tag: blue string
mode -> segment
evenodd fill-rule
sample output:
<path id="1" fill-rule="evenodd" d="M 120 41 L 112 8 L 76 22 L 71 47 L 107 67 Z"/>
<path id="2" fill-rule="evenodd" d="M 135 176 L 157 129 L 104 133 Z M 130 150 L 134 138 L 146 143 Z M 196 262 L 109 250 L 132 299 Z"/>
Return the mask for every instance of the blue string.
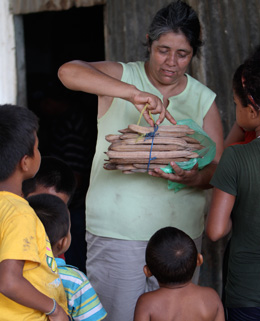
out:
<path id="1" fill-rule="evenodd" d="M 147 168 L 147 172 L 149 169 L 151 159 L 152 160 L 156 159 L 156 157 L 151 158 L 151 155 L 153 146 L 154 138 L 156 135 L 156 133 L 158 129 L 158 125 L 155 124 L 154 127 L 154 131 L 146 134 L 145 136 L 145 140 L 150 139 L 148 138 L 152 138 L 152 141 L 150 151 L 148 164 Z"/>

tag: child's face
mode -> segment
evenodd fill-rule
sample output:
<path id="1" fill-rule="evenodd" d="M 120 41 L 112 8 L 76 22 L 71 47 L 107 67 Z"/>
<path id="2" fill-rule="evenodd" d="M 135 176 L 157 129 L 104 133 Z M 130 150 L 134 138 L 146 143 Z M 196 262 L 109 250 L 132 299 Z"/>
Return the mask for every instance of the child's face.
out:
<path id="1" fill-rule="evenodd" d="M 64 204 L 68 204 L 69 198 L 70 197 L 66 194 L 62 192 L 57 192 L 54 187 L 46 187 L 42 185 L 37 185 L 35 191 L 29 194 L 28 197 L 33 195 L 42 194 L 51 194 L 56 196 L 63 200 L 66 203 Z"/>
<path id="2" fill-rule="evenodd" d="M 250 110 L 251 110 L 249 106 L 245 107 L 242 104 L 238 96 L 234 92 L 233 94 L 236 107 L 236 121 L 238 125 L 247 131 L 253 130 L 250 120 Z"/>
<path id="3" fill-rule="evenodd" d="M 32 157 L 29 157 L 30 163 L 30 171 L 28 173 L 28 178 L 31 178 L 35 176 L 39 169 L 41 161 L 41 155 L 39 149 L 38 150 L 38 145 L 39 143 L 37 134 L 35 134 L 35 138 L 34 151 L 33 151 L 34 153 Z"/>
<path id="4" fill-rule="evenodd" d="M 68 250 L 71 244 L 71 221 L 69 225 L 69 230 L 67 236 L 66 235 L 67 239 L 66 245 L 64 249 L 64 253 Z M 70 219 L 70 213 L 68 209 L 69 221 Z"/>

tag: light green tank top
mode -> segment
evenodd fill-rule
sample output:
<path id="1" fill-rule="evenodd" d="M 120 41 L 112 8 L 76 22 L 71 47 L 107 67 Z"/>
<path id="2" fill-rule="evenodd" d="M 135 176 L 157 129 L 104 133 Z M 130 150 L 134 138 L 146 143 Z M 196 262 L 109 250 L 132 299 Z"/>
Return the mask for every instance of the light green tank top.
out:
<path id="1" fill-rule="evenodd" d="M 124 100 L 115 98 L 106 114 L 98 120 L 98 135 L 95 155 L 93 161 L 89 188 L 86 199 L 86 229 L 94 235 L 130 240 L 148 240 L 155 231 L 166 226 L 174 226 L 184 231 L 193 238 L 199 237 L 203 233 L 204 223 L 205 191 L 193 188 L 185 188 L 176 193 L 172 190 L 168 190 L 167 180 L 150 176 L 146 173 L 138 173 L 127 175 L 118 170 L 106 170 L 102 168 L 106 157 L 105 153 L 110 143 L 105 140 L 105 136 L 109 134 L 117 134 L 118 130 L 126 128 L 130 124 L 137 124 L 140 114 L 132 104 Z M 176 120 L 193 119 L 198 125 L 203 126 L 203 119 L 214 101 L 216 95 L 208 88 L 187 74 L 188 81 L 185 90 L 179 95 L 169 98 L 168 110 Z M 162 95 L 150 82 L 146 75 L 143 62 L 123 64 L 122 81 L 135 85 L 138 89 L 152 93 L 163 99 Z M 142 118 L 140 125 L 149 126 Z M 166 119 L 163 124 L 170 124 Z"/>

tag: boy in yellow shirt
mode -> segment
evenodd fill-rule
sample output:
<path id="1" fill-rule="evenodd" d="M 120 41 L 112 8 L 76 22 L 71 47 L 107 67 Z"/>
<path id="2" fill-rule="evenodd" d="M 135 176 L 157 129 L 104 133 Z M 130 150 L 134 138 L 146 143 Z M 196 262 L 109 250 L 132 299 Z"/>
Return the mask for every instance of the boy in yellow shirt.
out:
<path id="1" fill-rule="evenodd" d="M 68 321 L 66 297 L 45 229 L 35 213 L 26 200 L 22 196 L 22 182 L 26 179 L 33 177 L 38 171 L 41 158 L 38 148 L 38 140 L 37 136 L 38 122 L 37 118 L 29 109 L 12 105 L 0 105 L 0 225 L 0 311 L 1 321 L 17 320 L 58 321 Z"/>

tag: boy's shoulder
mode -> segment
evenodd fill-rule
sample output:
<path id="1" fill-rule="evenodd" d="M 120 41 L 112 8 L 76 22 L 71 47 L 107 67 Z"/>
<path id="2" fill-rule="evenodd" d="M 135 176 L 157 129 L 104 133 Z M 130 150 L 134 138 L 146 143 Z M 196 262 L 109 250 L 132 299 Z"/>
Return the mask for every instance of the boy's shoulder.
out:
<path id="1" fill-rule="evenodd" d="M 59 273 L 62 279 L 64 278 L 71 281 L 72 283 L 73 281 L 76 282 L 78 284 L 85 282 L 89 283 L 89 281 L 86 275 L 78 269 L 78 268 L 71 265 L 66 264 L 64 260 L 61 258 L 55 258 L 59 271 Z"/>
<path id="2" fill-rule="evenodd" d="M 203 298 L 205 295 L 209 299 L 213 298 L 214 299 L 219 299 L 220 301 L 220 298 L 217 292 L 213 288 L 204 286 L 197 285 L 193 284 L 194 288 L 194 295 L 201 295 Z"/>
<path id="3" fill-rule="evenodd" d="M 223 320 L 224 321 L 224 317 L 223 306 L 219 296 L 214 289 L 207 287 L 203 287 L 193 284 L 191 284 L 184 288 L 161 288 L 157 290 L 145 293 L 140 296 L 137 302 L 135 315 L 141 315 L 160 317 L 165 320 L 187 320 L 189 315 L 193 315 L 194 316 L 193 320 Z M 216 315 L 221 316 L 217 319 L 216 319 Z"/>
<path id="4" fill-rule="evenodd" d="M 59 258 L 55 258 L 57 264 L 60 277 L 62 281 L 64 287 L 69 299 L 72 299 L 75 294 L 78 297 L 82 297 L 86 298 L 95 297 L 97 296 L 95 291 L 88 279 L 86 275 L 77 268 L 73 266 L 67 265 L 63 259 Z"/>
<path id="5" fill-rule="evenodd" d="M 213 305 L 217 306 L 221 301 L 219 296 L 217 292 L 213 288 L 200 286 L 199 285 L 191 284 L 186 290 L 176 289 L 170 289 L 160 288 L 156 290 L 142 294 L 139 298 L 139 301 L 143 304 L 151 304 L 151 302 L 156 302 L 160 305 L 160 300 L 167 301 L 172 299 L 176 302 L 180 300 L 183 301 L 181 298 L 182 296 L 188 300 L 192 300 L 195 304 L 199 304 L 199 302 L 212 302 Z"/>
<path id="6" fill-rule="evenodd" d="M 34 210 L 30 207 L 29 203 L 23 198 L 13 193 L 5 191 L 0 191 L 0 214 L 2 218 L 7 217 L 11 215 L 17 215 L 26 213 L 28 214 L 32 214 L 35 218 L 36 216 Z"/>

